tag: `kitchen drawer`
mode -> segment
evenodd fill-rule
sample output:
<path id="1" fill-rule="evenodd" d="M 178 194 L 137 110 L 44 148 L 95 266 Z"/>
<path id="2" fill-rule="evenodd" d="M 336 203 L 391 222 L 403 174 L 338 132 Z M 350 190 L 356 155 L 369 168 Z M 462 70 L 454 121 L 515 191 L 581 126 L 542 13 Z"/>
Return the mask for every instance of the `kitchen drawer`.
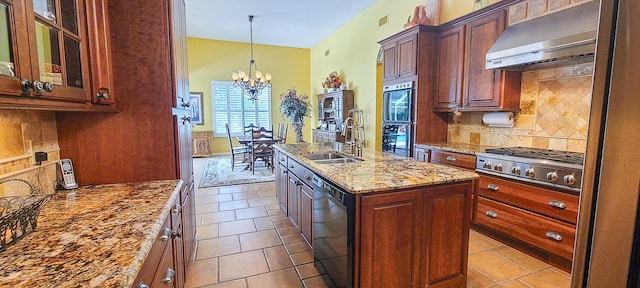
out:
<path id="1" fill-rule="evenodd" d="M 278 152 L 276 158 L 277 156 L 277 161 L 281 164 L 287 167 L 288 157 L 281 152 Z"/>
<path id="2" fill-rule="evenodd" d="M 431 150 L 431 154 L 430 158 L 432 163 L 436 163 L 454 166 L 467 169 L 475 170 L 476 166 L 476 156 L 474 155 L 463 154 L 459 153 L 446 151 L 436 150 Z"/>
<path id="3" fill-rule="evenodd" d="M 575 226 L 563 222 L 511 206 L 482 197 L 478 197 L 478 203 L 476 219 L 476 223 L 483 226 L 539 248 L 548 252 L 562 257 L 568 259 L 572 259 L 573 249 L 575 238 Z M 554 240 L 553 237 L 559 237 Z"/>
<path id="4" fill-rule="evenodd" d="M 294 174 L 309 187 L 313 187 L 312 183 L 313 173 L 313 172 L 294 160 L 290 159 L 288 162 L 288 167 L 287 165 L 289 172 L 290 172 Z"/>
<path id="5" fill-rule="evenodd" d="M 511 181 L 480 174 L 478 190 L 478 194 L 482 196 L 506 203 L 551 217 L 575 224 L 577 220 L 577 213 L 579 202 L 579 197 L 575 195 L 564 193 Z"/>

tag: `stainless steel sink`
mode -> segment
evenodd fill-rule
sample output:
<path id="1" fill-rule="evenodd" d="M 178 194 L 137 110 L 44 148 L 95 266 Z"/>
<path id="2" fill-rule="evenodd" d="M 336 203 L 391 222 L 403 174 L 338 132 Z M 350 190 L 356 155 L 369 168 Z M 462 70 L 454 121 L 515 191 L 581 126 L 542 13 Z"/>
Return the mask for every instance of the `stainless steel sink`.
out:
<path id="1" fill-rule="evenodd" d="M 313 161 L 320 160 L 341 159 L 347 158 L 350 156 L 335 152 L 330 152 L 328 153 L 321 153 L 309 154 L 302 157 L 304 157 L 308 159 Z"/>
<path id="2" fill-rule="evenodd" d="M 350 155 L 345 154 L 338 152 L 329 152 L 325 153 L 318 153 L 310 154 L 302 156 L 316 163 L 321 164 L 326 164 L 347 163 L 353 162 L 364 161 L 362 159 L 356 158 Z"/>
<path id="3" fill-rule="evenodd" d="M 363 161 L 363 160 L 355 158 L 338 158 L 336 159 L 328 159 L 314 160 L 315 163 L 322 164 L 330 164 L 343 163 L 347 163 Z"/>

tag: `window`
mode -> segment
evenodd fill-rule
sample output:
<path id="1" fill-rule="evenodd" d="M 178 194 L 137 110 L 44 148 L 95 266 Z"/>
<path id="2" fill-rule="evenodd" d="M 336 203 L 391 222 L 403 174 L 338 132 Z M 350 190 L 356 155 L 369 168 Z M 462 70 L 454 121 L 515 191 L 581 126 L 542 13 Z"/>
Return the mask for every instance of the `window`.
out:
<path id="1" fill-rule="evenodd" d="M 271 127 L 271 91 L 270 87 L 265 88 L 256 102 L 249 100 L 242 93 L 241 89 L 233 87 L 233 81 L 212 81 L 211 83 L 214 130 L 214 137 L 226 137 L 225 123 L 229 124 L 231 135 L 242 135 L 244 132 L 244 127 L 252 124 L 264 127 Z"/>

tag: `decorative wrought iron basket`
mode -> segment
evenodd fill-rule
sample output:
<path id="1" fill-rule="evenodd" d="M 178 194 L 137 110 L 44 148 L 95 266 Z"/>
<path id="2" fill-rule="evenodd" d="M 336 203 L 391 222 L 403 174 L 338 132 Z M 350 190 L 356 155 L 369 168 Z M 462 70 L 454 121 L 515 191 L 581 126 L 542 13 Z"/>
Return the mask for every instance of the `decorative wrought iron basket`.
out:
<path id="1" fill-rule="evenodd" d="M 44 204 L 51 198 L 52 194 L 43 194 L 36 190 L 34 185 L 25 180 L 16 178 L 10 178 L 12 179 L 0 180 L 0 184 L 13 181 L 23 182 L 31 187 L 31 194 L 23 196 L 16 196 L 0 197 L 0 252 L 6 250 L 8 246 L 13 244 L 35 230 L 37 225 L 37 219 L 40 211 Z"/>

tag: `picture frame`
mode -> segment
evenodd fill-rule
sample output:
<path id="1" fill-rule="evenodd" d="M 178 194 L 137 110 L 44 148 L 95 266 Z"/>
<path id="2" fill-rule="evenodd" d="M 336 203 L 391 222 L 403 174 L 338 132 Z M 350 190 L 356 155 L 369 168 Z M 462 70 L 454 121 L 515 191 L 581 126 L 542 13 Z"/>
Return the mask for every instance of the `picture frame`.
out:
<path id="1" fill-rule="evenodd" d="M 204 125 L 203 100 L 203 93 L 201 92 L 190 92 L 190 105 L 191 113 L 190 111 L 191 117 L 191 123 L 197 125 Z"/>

